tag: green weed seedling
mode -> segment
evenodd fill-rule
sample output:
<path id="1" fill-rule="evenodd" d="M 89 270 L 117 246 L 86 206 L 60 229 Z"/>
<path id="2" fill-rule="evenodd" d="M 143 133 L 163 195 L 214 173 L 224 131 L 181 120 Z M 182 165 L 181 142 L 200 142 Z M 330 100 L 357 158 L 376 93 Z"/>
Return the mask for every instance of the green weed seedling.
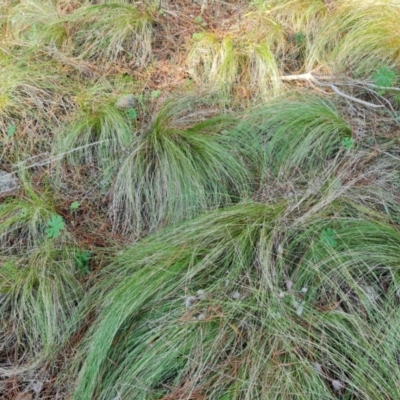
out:
<path id="1" fill-rule="evenodd" d="M 62 217 L 59 215 L 55 215 L 57 216 L 54 216 L 48 221 L 46 230 L 45 231 L 47 238 L 56 238 L 60 236 L 61 232 L 65 227 L 64 221 Z"/>
<path id="2" fill-rule="evenodd" d="M 378 92 L 379 95 L 384 95 L 386 92 L 385 88 L 392 87 L 397 77 L 396 73 L 387 67 L 381 67 L 372 77 L 373 80 L 375 85 L 380 87 L 381 88 Z"/>
<path id="3" fill-rule="evenodd" d="M 194 34 L 193 32 L 192 38 L 193 40 L 198 41 L 200 40 L 205 36 L 204 33 L 200 32 L 195 32 Z"/>
<path id="4" fill-rule="evenodd" d="M 204 20 L 201 16 L 197 16 L 194 20 L 195 23 L 202 26 L 203 27 L 207 27 L 207 22 L 205 21 Z"/>
<path id="5" fill-rule="evenodd" d="M 296 44 L 297 45 L 301 45 L 305 43 L 305 40 L 306 38 L 304 34 L 300 32 L 296 32 L 294 35 L 294 40 Z"/>
<path id="6" fill-rule="evenodd" d="M 12 138 L 13 137 L 16 130 L 16 126 L 12 124 L 11 123 L 8 127 L 7 132 L 7 136 L 8 138 Z"/>
<path id="7" fill-rule="evenodd" d="M 136 120 L 138 116 L 138 114 L 137 110 L 133 108 L 129 108 L 127 111 L 127 116 L 129 120 Z"/>
<path id="8" fill-rule="evenodd" d="M 355 143 L 353 138 L 344 138 L 343 140 L 342 138 L 341 144 L 346 150 L 350 150 L 354 148 Z"/>
<path id="9" fill-rule="evenodd" d="M 160 96 L 161 92 L 158 90 L 153 90 L 151 93 L 151 98 L 154 99 L 158 98 Z"/>
<path id="10" fill-rule="evenodd" d="M 89 267 L 89 263 L 91 256 L 91 252 L 87 251 L 79 251 L 75 256 L 75 263 L 80 272 L 84 275 L 86 275 L 90 273 Z"/>
<path id="11" fill-rule="evenodd" d="M 76 210 L 80 207 L 80 203 L 77 201 L 75 201 L 71 203 L 70 207 L 70 211 L 72 212 Z"/>

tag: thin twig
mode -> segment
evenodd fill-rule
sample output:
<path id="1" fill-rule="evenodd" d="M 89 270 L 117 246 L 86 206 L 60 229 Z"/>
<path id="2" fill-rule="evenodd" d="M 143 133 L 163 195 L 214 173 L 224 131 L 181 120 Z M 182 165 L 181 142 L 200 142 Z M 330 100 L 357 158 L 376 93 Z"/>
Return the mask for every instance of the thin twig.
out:
<path id="1" fill-rule="evenodd" d="M 284 76 L 280 76 L 281 81 L 289 81 L 300 80 L 307 81 L 313 84 L 320 86 L 325 86 L 330 88 L 338 95 L 351 101 L 356 102 L 365 106 L 373 108 L 381 108 L 385 106 L 375 104 L 356 98 L 345 93 L 341 91 L 338 87 L 331 83 L 322 82 L 310 73 L 303 73 L 305 74 L 290 75 Z"/>
<path id="2" fill-rule="evenodd" d="M 380 108 L 384 107 L 383 105 L 379 105 L 368 102 L 362 100 L 346 94 L 338 89 L 335 85 L 331 84 L 328 86 L 337 94 L 342 97 L 347 99 L 358 103 L 372 108 Z"/>
<path id="3" fill-rule="evenodd" d="M 366 86 L 382 90 L 389 90 L 396 91 L 400 91 L 400 88 L 396 87 L 387 87 L 379 86 L 369 82 L 365 82 L 357 80 L 355 82 L 363 86 Z"/>
<path id="4" fill-rule="evenodd" d="M 30 169 L 35 167 L 42 166 L 50 164 L 54 161 L 57 161 L 61 159 L 66 155 L 83 149 L 89 147 L 101 144 L 102 143 L 110 141 L 109 139 L 101 141 L 100 141 L 84 145 L 65 152 L 49 158 L 42 162 L 39 162 L 25 166 L 22 169 L 21 167 L 29 161 L 40 156 L 40 155 L 32 157 L 21 162 L 15 165 L 16 169 L 19 171 Z"/>

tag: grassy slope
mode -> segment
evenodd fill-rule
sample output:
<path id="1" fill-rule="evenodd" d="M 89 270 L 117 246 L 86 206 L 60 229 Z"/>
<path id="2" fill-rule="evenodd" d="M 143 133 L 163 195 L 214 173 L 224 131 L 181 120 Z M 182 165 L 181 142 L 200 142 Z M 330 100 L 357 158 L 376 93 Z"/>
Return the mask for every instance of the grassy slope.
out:
<path id="1" fill-rule="evenodd" d="M 19 186 L 0 190 L 0 398 L 81 399 L 209 399 L 213 400 L 282 399 L 395 399 L 400 397 L 399 333 L 400 271 L 399 64 L 400 45 L 397 29 L 400 8 L 394 0 L 369 0 L 163 1 L 13 0 L 0 3 L 0 169 Z"/>

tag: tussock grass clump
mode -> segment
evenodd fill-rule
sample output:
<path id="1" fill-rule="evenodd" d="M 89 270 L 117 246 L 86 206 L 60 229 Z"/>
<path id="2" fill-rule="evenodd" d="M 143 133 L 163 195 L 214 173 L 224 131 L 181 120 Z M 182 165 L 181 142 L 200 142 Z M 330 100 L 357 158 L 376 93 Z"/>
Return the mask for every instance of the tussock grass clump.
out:
<path id="1" fill-rule="evenodd" d="M 54 204 L 54 200 L 48 190 L 38 194 L 34 189 L 25 175 L 23 178 L 23 185 L 24 189 L 23 194 L 18 197 L 10 197 L 5 199 L 0 205 L 0 241 L 2 249 L 1 252 L 19 252 L 23 249 L 33 249 L 41 245 L 45 241 L 46 237 L 45 230 L 50 219 L 58 216 Z M 62 237 L 68 237 L 68 233 L 63 232 Z"/>
<path id="2" fill-rule="evenodd" d="M 246 90 L 253 94 L 266 98 L 278 93 L 280 85 L 278 66 L 273 51 L 283 43 L 284 37 L 281 27 L 273 20 L 269 18 L 266 11 L 249 13 L 242 23 L 228 31 L 214 33 L 208 32 L 195 34 L 192 47 L 189 53 L 187 61 L 189 73 L 198 83 L 216 85 L 228 96 L 234 91 L 246 95 L 240 91 Z"/>
<path id="3" fill-rule="evenodd" d="M 265 166 L 275 174 L 287 174 L 298 168 L 304 173 L 320 167 L 328 160 L 333 158 L 339 149 L 342 138 L 351 137 L 351 129 L 332 103 L 326 99 L 320 97 L 300 96 L 292 99 L 276 101 L 267 105 L 255 113 L 255 129 L 258 130 L 264 144 L 265 154 Z"/>
<path id="4" fill-rule="evenodd" d="M 328 64 L 334 72 L 342 72 L 350 70 L 359 76 L 366 76 L 370 75 L 382 66 L 391 66 L 399 63 L 399 51 L 398 20 L 400 13 L 400 8 L 395 2 L 386 0 L 378 2 L 370 0 L 362 2 L 350 0 L 337 2 L 335 9 L 327 18 L 316 39 L 310 53 L 310 68 L 318 64 Z"/>
<path id="5" fill-rule="evenodd" d="M 249 195 L 256 182 L 255 167 L 260 159 L 256 143 L 244 129 L 237 128 L 240 122 L 228 114 L 212 117 L 207 109 L 196 111 L 201 105 L 201 101 L 196 101 L 192 98 L 185 98 L 178 101 L 170 100 L 165 103 L 155 117 L 148 130 L 141 133 L 134 139 L 128 154 L 123 159 L 111 191 L 113 197 L 111 213 L 117 227 L 137 234 L 148 231 L 195 216 L 207 209 L 229 204 Z"/>
<path id="6" fill-rule="evenodd" d="M 14 44 L 19 44 L 32 49 L 45 48 L 56 48 L 63 51 L 68 55 L 93 61 L 116 61 L 120 59 L 135 60 L 136 66 L 143 66 L 148 62 L 151 55 L 151 45 L 153 33 L 152 18 L 148 12 L 140 9 L 135 5 L 124 2 L 109 2 L 101 4 L 84 4 L 79 6 L 71 4 L 71 7 L 50 1 L 24 0 L 10 10 L 8 18 L 8 33 L 14 40 Z"/>
<path id="7" fill-rule="evenodd" d="M 151 53 L 151 44 L 153 32 L 152 23 L 152 18 L 149 14 L 138 9 L 136 5 L 116 3 L 106 3 L 94 5 L 85 5 L 80 8 L 74 13 L 67 18 L 73 31 L 72 37 L 74 45 L 74 52 L 77 56 L 92 60 L 97 60 L 114 61 L 122 57 L 130 60 L 134 60 L 137 66 L 144 66 L 149 60 Z"/>
<path id="8" fill-rule="evenodd" d="M 121 0 L 0 0 L 0 174 L 3 178 L 0 213 L 0 398 L 67 398 L 73 400 L 181 400 L 196 399 L 223 400 L 335 400 L 400 399 L 400 201 L 400 165 L 397 73 L 399 68 L 398 3 L 388 0 L 273 0 L 259 1 L 181 0 L 172 2 Z"/>
<path id="9" fill-rule="evenodd" d="M 302 72 L 309 67 L 309 53 L 315 42 L 318 42 L 319 33 L 326 23 L 327 16 L 330 10 L 329 3 L 322 0 L 275 0 L 259 1 L 254 2 L 260 10 L 268 10 L 270 17 L 277 21 L 281 25 L 285 35 L 286 41 L 284 45 L 279 48 L 276 57 L 281 70 L 287 73 Z"/>
<path id="10" fill-rule="evenodd" d="M 357 399 L 396 398 L 399 394 L 399 369 L 392 372 L 399 340 L 393 333 L 392 323 L 398 325 L 397 311 L 398 251 L 400 244 L 400 232 L 382 215 L 373 218 L 348 202 L 338 199 L 322 210 L 289 226 L 291 207 L 283 201 L 270 205 L 248 203 L 210 213 L 173 230 L 168 230 L 133 246 L 115 260 L 103 273 L 114 280 L 102 279 L 90 298 L 101 299 L 98 317 L 89 333 L 81 350 L 82 364 L 74 397 L 106 399 L 116 395 L 135 399 L 186 399 L 193 395 L 210 399 L 294 399 L 333 399 L 340 395 L 347 395 Z"/>
<path id="11" fill-rule="evenodd" d="M 326 2 L 322 0 L 255 0 L 254 2 L 260 9 L 269 10 L 270 14 L 282 24 L 286 29 L 290 29 L 297 33 L 303 32 L 303 33 L 307 32 L 311 33 L 316 28 L 318 23 L 322 23 L 322 19 L 326 16 L 328 9 Z"/>
<path id="12" fill-rule="evenodd" d="M 354 201 L 361 205 L 373 215 L 378 210 L 388 216 L 393 223 L 400 224 L 400 205 L 398 199 L 398 195 L 400 187 L 400 172 L 399 168 L 400 162 L 400 158 L 396 157 L 398 150 L 398 146 L 394 145 L 391 149 L 387 149 L 385 154 L 376 155 L 372 150 L 364 153 L 360 151 L 361 155 L 359 162 L 355 164 L 354 172 L 353 176 L 359 175 L 361 179 L 358 184 L 350 188 L 346 195 Z"/>
<path id="13" fill-rule="evenodd" d="M 2 258 L 0 262 L 0 314 L 2 322 L 0 330 L 0 349 L 2 356 L 6 356 L 9 362 L 2 364 L 2 370 L 12 375 L 15 367 L 34 367 L 45 361 L 50 362 L 59 350 L 59 346 L 72 334 L 75 328 L 77 308 L 83 294 L 76 265 L 76 258 L 80 251 L 72 246 L 61 248 L 49 241 L 39 247 L 14 257 Z"/>
<path id="14" fill-rule="evenodd" d="M 0 131 L 5 137 L 10 124 L 25 130 L 36 130 L 40 132 L 35 139 L 30 141 L 41 142 L 48 141 L 51 127 L 60 123 L 66 112 L 71 106 L 68 89 L 64 86 L 65 80 L 50 62 L 44 61 L 39 65 L 33 60 L 21 56 L 16 59 L 11 56 L 0 53 L 0 73 L 2 77 L 0 84 Z"/>
<path id="15" fill-rule="evenodd" d="M 34 47 L 46 45 L 52 45 L 61 48 L 67 49 L 71 40 L 69 30 L 66 23 L 65 17 L 61 9 L 60 5 L 53 1 L 22 0 L 14 7 L 10 10 L 8 30 L 13 38 L 17 42 L 14 44 L 22 44 Z"/>
<path id="16" fill-rule="evenodd" d="M 114 106 L 115 98 L 109 93 L 110 89 L 99 84 L 76 93 L 75 99 L 78 110 L 65 125 L 63 125 L 56 134 L 53 147 L 53 154 L 58 157 L 65 155 L 66 160 L 72 165 L 76 165 L 85 162 L 90 164 L 94 163 L 104 168 L 105 175 L 108 169 L 114 167 L 116 157 L 120 155 L 122 150 L 128 147 L 132 140 L 133 136 L 133 128 L 129 122 L 125 112 L 118 109 Z"/>

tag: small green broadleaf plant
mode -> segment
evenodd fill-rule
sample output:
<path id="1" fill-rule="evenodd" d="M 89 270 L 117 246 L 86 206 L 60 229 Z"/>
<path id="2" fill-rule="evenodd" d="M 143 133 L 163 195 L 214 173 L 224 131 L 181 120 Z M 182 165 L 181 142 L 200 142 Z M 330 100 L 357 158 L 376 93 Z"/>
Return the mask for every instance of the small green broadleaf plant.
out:
<path id="1" fill-rule="evenodd" d="M 296 32 L 294 35 L 294 40 L 297 46 L 298 45 L 301 45 L 306 42 L 305 41 L 306 38 L 304 34 L 300 32 Z"/>
<path id="2" fill-rule="evenodd" d="M 46 227 L 45 231 L 47 238 L 56 238 L 60 236 L 61 232 L 65 227 L 64 221 L 62 217 L 59 215 L 54 215 L 56 216 L 52 216 L 50 220 L 48 220 L 47 225 L 47 229 Z"/>
<path id="3" fill-rule="evenodd" d="M 354 139 L 352 138 L 347 137 L 347 138 L 342 139 L 341 144 L 346 150 L 352 150 L 350 149 L 354 148 L 355 142 L 354 144 Z"/>
<path id="4" fill-rule="evenodd" d="M 202 39 L 205 35 L 203 33 L 199 32 L 195 32 L 194 34 L 193 32 L 192 39 L 198 41 Z"/>
<path id="5" fill-rule="evenodd" d="M 73 201 L 70 206 L 70 210 L 71 212 L 76 210 L 80 207 L 80 203 L 77 201 Z"/>
<path id="6" fill-rule="evenodd" d="M 91 253 L 88 251 L 79 251 L 75 256 L 75 263 L 77 267 L 83 275 L 86 275 L 90 273 L 89 266 L 89 262 L 91 257 Z"/>
<path id="7" fill-rule="evenodd" d="M 393 86 L 394 83 L 397 77 L 396 73 L 387 67 L 381 67 L 377 72 L 373 74 L 372 78 L 374 82 L 375 85 L 381 88 L 382 89 L 378 91 L 379 96 L 385 94 L 385 90 L 383 89 Z"/>
<path id="8" fill-rule="evenodd" d="M 159 90 L 153 90 L 151 93 L 151 98 L 155 99 L 159 97 L 161 93 Z"/>
<path id="9" fill-rule="evenodd" d="M 137 119 L 138 115 L 137 110 L 133 108 L 129 108 L 127 111 L 127 113 L 128 119 L 133 120 Z"/>
<path id="10" fill-rule="evenodd" d="M 207 22 L 205 21 L 204 20 L 201 16 L 197 16 L 194 20 L 195 23 L 202 26 L 202 27 L 206 27 L 207 26 Z"/>
<path id="11" fill-rule="evenodd" d="M 337 242 L 334 237 L 335 236 L 337 232 L 334 229 L 330 228 L 326 228 L 321 232 L 321 236 L 320 238 L 322 242 L 331 247 L 335 247 L 337 246 Z"/>
<path id="12" fill-rule="evenodd" d="M 12 124 L 11 123 L 8 127 L 7 131 L 7 135 L 9 138 L 13 137 L 14 134 L 16 130 L 16 126 Z"/>

